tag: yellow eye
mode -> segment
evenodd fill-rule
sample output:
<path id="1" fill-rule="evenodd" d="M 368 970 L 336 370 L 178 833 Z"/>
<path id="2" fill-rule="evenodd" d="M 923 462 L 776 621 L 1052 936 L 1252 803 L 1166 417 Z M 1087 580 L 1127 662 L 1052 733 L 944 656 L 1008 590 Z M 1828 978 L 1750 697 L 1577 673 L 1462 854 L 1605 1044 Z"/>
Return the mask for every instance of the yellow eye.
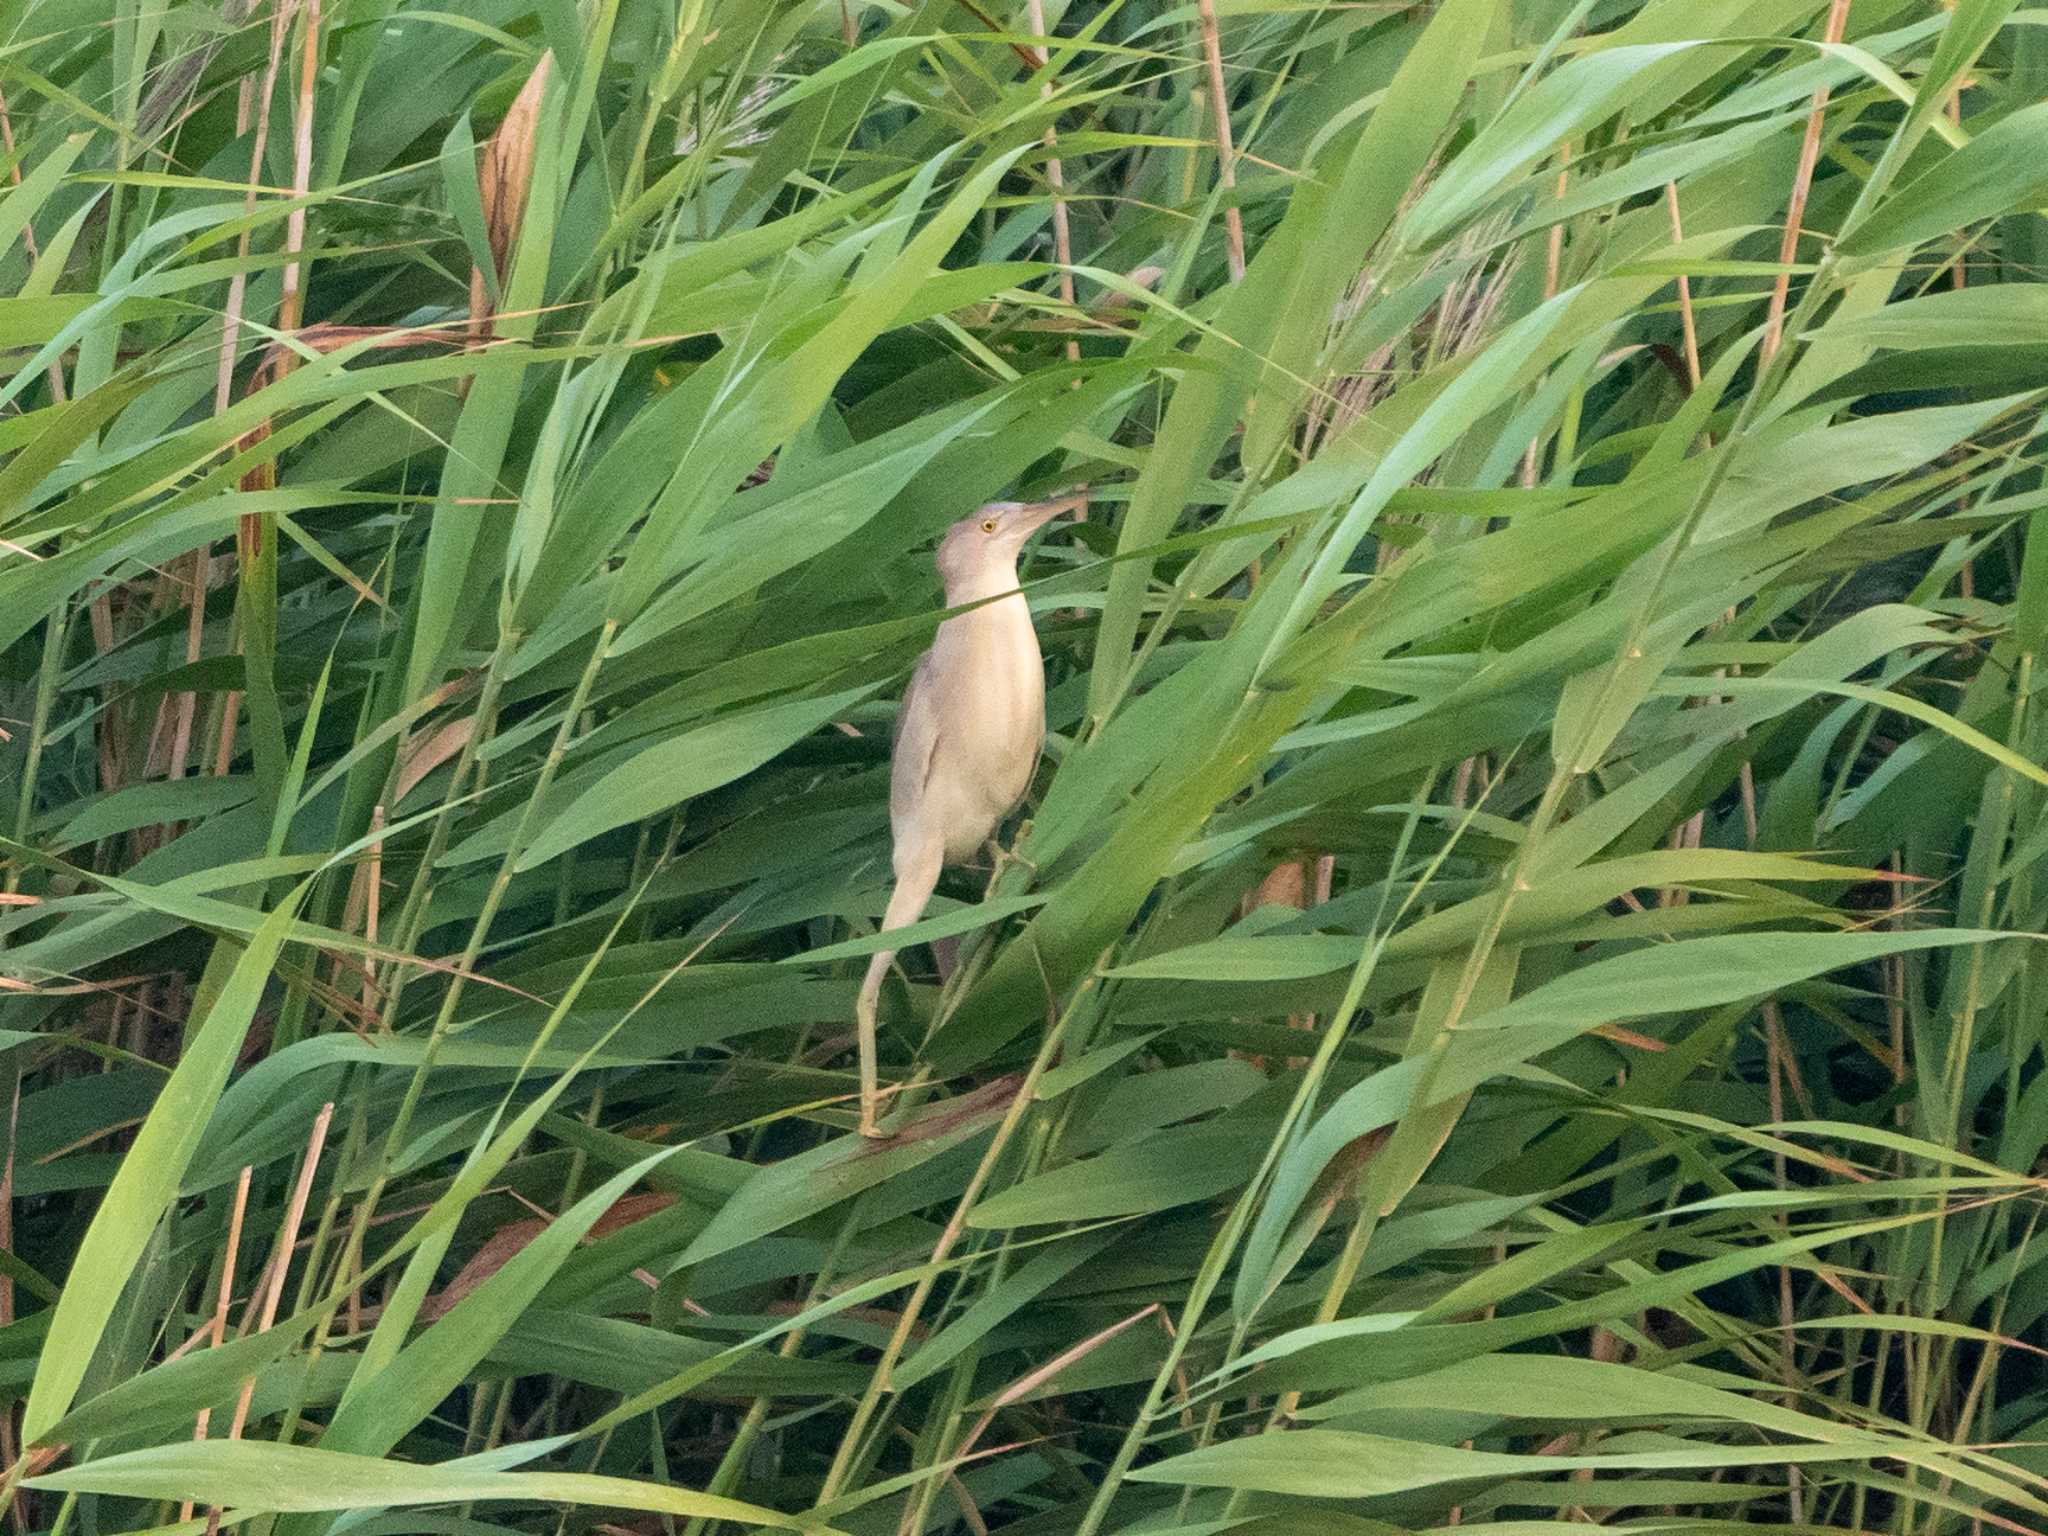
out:
<path id="1" fill-rule="evenodd" d="M 999 525 L 997 520 L 993 518 L 982 520 L 981 527 L 982 531 L 987 534 L 992 534 L 996 532 Z"/>

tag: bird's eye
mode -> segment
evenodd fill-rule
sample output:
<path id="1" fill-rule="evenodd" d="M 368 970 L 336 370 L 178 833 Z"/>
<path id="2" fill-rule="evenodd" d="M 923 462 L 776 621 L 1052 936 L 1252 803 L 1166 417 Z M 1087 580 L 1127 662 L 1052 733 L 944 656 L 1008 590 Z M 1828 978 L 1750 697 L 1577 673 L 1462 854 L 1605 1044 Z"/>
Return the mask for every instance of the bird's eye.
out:
<path id="1" fill-rule="evenodd" d="M 982 520 L 981 527 L 982 531 L 987 534 L 992 534 L 996 532 L 999 525 L 997 520 L 993 518 Z"/>

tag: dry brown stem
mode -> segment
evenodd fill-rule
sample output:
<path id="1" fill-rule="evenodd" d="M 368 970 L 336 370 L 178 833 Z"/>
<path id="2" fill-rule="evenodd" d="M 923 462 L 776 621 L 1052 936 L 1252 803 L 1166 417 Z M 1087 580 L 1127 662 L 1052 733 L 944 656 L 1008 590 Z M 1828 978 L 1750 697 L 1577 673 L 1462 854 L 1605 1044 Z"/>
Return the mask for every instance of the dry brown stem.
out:
<path id="1" fill-rule="evenodd" d="M 1780 266 L 1789 266 L 1797 254 L 1799 236 L 1817 159 L 1829 89 L 1824 82 L 1814 93 L 1796 167 L 1779 254 Z M 1760 352 L 1761 362 L 1768 363 L 1780 349 L 1790 281 L 1790 271 L 1780 271 L 1774 280 Z M 1840 43 L 1844 35 L 1850 0 L 1832 0 L 1824 28 L 1824 40 L 1831 45 Z"/>
<path id="2" fill-rule="evenodd" d="M 1229 270 L 1232 283 L 1241 280 L 1246 270 L 1244 236 L 1241 215 L 1235 201 L 1235 150 L 1229 112 L 1229 102 L 1220 49 L 1220 32 L 1214 0 L 1197 0 L 1203 57 L 1208 81 L 1209 105 L 1219 158 L 1218 177 L 1227 197 L 1224 212 Z"/>
<path id="3" fill-rule="evenodd" d="M 252 1166 L 246 1164 L 241 1170 L 232 1204 L 215 1306 L 208 1329 L 202 1331 L 208 1339 L 209 1347 L 218 1348 L 223 1343 L 233 1292 L 233 1285 L 239 1246 L 253 1170 Z M 199 1410 L 195 1419 L 194 1441 L 203 1441 L 207 1436 L 212 1410 L 208 1407 Z M 193 1514 L 193 1500 L 181 1502 L 179 1521 L 191 1520 Z"/>
<path id="4" fill-rule="evenodd" d="M 1064 193 L 1064 178 L 1062 160 L 1054 153 L 1046 163 L 1047 179 L 1052 195 L 1051 209 L 1056 259 L 1061 268 L 1058 283 L 1061 300 L 1071 311 L 1076 305 L 1069 212 Z M 1043 0 L 1027 0 L 1028 23 L 1034 36 L 1048 36 Z M 1070 337 L 1064 346 L 1069 361 L 1078 361 L 1081 355 L 1078 340 Z M 1057 151 L 1056 128 L 1049 124 L 1043 138 L 1047 148 Z M 1054 93 L 1050 80 L 1041 85 L 1041 98 L 1050 99 Z"/>
<path id="5" fill-rule="evenodd" d="M 273 1326 L 313 1181 L 335 1107 L 331 1101 L 323 1105 L 312 1127 L 291 1200 L 273 1255 L 261 1283 L 260 1295 L 251 1301 L 259 1309 L 252 1332 L 261 1334 Z M 257 1378 L 253 1374 L 243 1380 L 229 1428 L 228 1439 L 237 1441 L 245 1428 Z M 207 1533 L 211 1536 L 218 1532 L 222 1511 L 218 1505 L 208 1510 Z M 245 1315 L 244 1328 L 249 1331 L 249 1320 Z"/>

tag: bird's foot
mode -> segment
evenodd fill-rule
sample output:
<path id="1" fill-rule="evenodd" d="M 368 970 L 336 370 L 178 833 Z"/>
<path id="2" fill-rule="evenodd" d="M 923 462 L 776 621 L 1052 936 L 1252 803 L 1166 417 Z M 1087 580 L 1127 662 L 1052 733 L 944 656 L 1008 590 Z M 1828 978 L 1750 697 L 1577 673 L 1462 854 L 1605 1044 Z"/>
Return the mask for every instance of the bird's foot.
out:
<path id="1" fill-rule="evenodd" d="M 1027 820 L 1021 823 L 1010 847 L 1006 848 L 999 843 L 991 841 L 992 868 L 985 895 L 993 893 L 1009 867 L 1014 865 L 1025 869 L 1035 881 L 1039 873 L 1039 866 L 1027 857 L 1014 850 L 1028 838 L 1032 824 Z"/>
<path id="2" fill-rule="evenodd" d="M 884 1128 L 879 1122 L 884 1100 L 897 1091 L 893 1086 L 888 1088 L 868 1087 L 864 1085 L 856 1130 L 858 1135 L 869 1140 L 884 1141 L 893 1139 L 898 1133 L 895 1128 Z"/>

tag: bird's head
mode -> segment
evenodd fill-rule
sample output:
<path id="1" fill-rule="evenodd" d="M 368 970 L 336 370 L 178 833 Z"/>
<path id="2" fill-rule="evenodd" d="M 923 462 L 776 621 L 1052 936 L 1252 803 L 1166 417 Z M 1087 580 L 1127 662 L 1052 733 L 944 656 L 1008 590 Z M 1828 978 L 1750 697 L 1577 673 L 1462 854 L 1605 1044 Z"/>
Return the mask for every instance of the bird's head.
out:
<path id="1" fill-rule="evenodd" d="M 1021 548 L 1033 533 L 1057 516 L 1085 508 L 1089 499 L 1085 491 L 1039 502 L 998 501 L 987 503 L 950 527 L 938 546 L 936 560 L 940 573 L 950 584 L 984 569 L 1012 567 Z"/>

